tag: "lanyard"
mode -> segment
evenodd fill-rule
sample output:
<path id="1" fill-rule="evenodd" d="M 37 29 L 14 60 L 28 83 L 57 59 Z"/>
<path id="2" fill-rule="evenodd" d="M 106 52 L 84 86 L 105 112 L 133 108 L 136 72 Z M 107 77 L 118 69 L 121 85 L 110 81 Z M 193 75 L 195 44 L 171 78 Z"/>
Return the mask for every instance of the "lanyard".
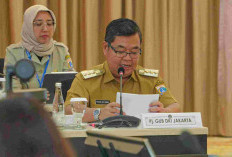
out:
<path id="1" fill-rule="evenodd" d="M 36 76 L 39 83 L 40 88 L 41 88 L 43 83 L 44 77 L 46 73 L 47 68 L 50 60 L 50 56 L 49 54 L 49 58 L 47 62 L 41 79 L 40 81 L 38 74 L 36 72 Z M 32 60 L 31 59 L 31 56 L 29 52 L 26 50 L 26 55 L 27 53 L 28 59 Z"/>

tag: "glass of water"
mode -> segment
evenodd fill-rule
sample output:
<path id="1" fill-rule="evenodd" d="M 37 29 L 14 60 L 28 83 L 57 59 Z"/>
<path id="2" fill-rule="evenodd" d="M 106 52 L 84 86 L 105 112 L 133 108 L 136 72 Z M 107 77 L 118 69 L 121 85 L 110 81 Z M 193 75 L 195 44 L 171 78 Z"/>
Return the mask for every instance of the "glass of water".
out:
<path id="1" fill-rule="evenodd" d="M 71 98 L 70 102 L 72 110 L 73 115 L 71 116 L 73 117 L 72 120 L 73 118 L 72 122 L 69 123 L 72 125 L 77 129 L 82 129 L 82 119 L 85 113 L 87 106 L 87 99 L 85 98 Z"/>

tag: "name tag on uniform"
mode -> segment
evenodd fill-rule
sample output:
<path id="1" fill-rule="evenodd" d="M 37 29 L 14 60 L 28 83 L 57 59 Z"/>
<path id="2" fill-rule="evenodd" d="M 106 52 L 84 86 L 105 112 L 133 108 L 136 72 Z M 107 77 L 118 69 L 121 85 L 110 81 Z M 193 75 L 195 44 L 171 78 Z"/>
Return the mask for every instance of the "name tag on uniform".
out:
<path id="1" fill-rule="evenodd" d="M 98 104 L 109 104 L 110 102 L 110 100 L 95 100 L 95 103 Z"/>

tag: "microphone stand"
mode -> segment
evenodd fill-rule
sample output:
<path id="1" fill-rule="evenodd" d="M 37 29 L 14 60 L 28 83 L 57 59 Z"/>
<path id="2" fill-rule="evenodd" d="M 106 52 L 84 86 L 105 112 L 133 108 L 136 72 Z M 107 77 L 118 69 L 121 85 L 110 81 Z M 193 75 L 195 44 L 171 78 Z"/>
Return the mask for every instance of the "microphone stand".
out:
<path id="1" fill-rule="evenodd" d="M 138 118 L 133 116 L 123 115 L 122 104 L 122 77 L 124 73 L 124 68 L 122 67 L 121 66 L 118 70 L 118 72 L 120 76 L 120 115 L 116 116 L 109 117 L 103 120 L 102 119 L 102 124 L 97 128 L 101 129 L 103 127 L 117 127 L 115 128 L 124 127 L 137 127 L 140 123 L 141 120 Z"/>
<path id="2" fill-rule="evenodd" d="M 8 94 L 12 92 L 12 76 L 16 74 L 15 73 L 14 66 L 12 65 L 7 65 L 6 68 L 6 74 L 5 78 L 6 76 L 5 80 L 6 78 L 5 85 L 5 92 Z"/>
<path id="3" fill-rule="evenodd" d="M 122 77 L 123 73 L 121 71 L 120 74 L 120 115 L 123 115 L 122 104 Z"/>

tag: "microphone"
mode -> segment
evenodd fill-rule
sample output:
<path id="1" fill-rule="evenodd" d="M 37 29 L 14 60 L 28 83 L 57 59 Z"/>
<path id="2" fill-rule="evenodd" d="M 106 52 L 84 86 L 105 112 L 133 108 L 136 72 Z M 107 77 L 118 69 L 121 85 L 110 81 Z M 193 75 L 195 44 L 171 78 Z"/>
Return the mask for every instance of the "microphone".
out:
<path id="1" fill-rule="evenodd" d="M 32 62 L 33 61 L 31 61 L 27 59 L 22 59 L 18 61 L 17 61 L 15 65 L 7 65 L 6 68 L 6 77 L 5 75 L 6 80 L 5 85 L 5 89 L 6 93 L 8 93 L 12 92 L 12 78 L 15 74 L 20 80 L 20 82 L 26 82 L 28 81 L 34 76 L 35 72 L 35 68 Z"/>
<path id="2" fill-rule="evenodd" d="M 120 76 L 120 115 L 123 115 L 122 104 L 122 77 L 124 73 L 125 69 L 123 67 L 119 67 L 118 69 L 118 73 Z"/>
<path id="3" fill-rule="evenodd" d="M 120 77 L 124 75 L 125 69 L 123 67 L 119 67 L 118 69 L 118 73 L 120 76 Z"/>
<path id="4" fill-rule="evenodd" d="M 15 75 L 19 78 L 21 82 L 26 82 L 28 81 L 34 76 L 35 72 L 35 68 L 33 62 L 28 59 L 23 59 L 19 60 L 17 63 L 16 61 L 15 68 Z"/>
<path id="5" fill-rule="evenodd" d="M 141 120 L 138 118 L 133 116 L 123 115 L 122 104 L 122 77 L 124 73 L 125 69 L 123 67 L 119 67 L 118 69 L 118 73 L 120 76 L 120 115 L 116 116 L 109 117 L 103 120 L 102 119 L 102 124 L 101 124 L 97 127 L 100 129 L 104 127 L 117 127 L 115 128 L 124 127 L 137 127 L 140 123 Z"/>

